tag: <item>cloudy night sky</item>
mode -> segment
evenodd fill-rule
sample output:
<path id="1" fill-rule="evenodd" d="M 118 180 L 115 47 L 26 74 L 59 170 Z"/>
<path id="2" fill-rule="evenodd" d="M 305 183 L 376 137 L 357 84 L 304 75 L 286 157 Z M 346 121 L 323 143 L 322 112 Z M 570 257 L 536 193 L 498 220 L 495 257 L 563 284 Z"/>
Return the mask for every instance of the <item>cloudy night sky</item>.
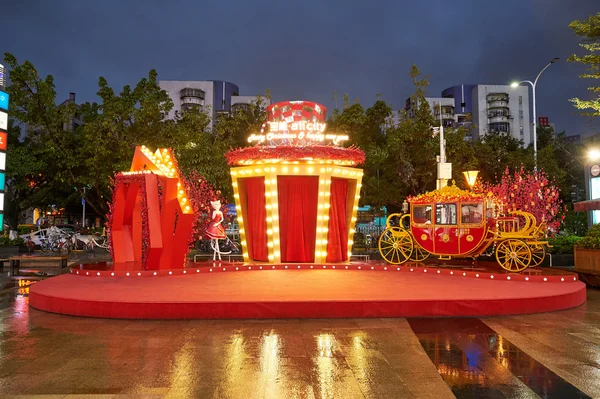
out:
<path id="1" fill-rule="evenodd" d="M 18 0 L 3 4 L 3 36 L 0 51 L 13 53 L 19 61 L 30 60 L 43 75 L 53 74 L 61 102 L 71 92 L 77 92 L 77 102 L 96 100 L 98 76 L 104 76 L 116 90 L 127 84 L 134 85 L 152 69 L 156 69 L 163 80 L 226 80 L 238 85 L 242 95 L 260 94 L 271 88 L 274 100 L 313 100 L 332 107 L 332 92 L 346 93 L 366 106 L 372 105 L 378 93 L 397 110 L 414 89 L 407 73 L 414 62 L 430 80 L 429 97 L 439 96 L 444 88 L 461 84 L 507 84 L 513 80 L 532 79 L 555 56 L 562 60 L 545 71 L 537 87 L 538 116 L 548 116 L 559 131 L 566 130 L 568 134 L 590 134 L 594 129 L 586 119 L 577 115 L 568 99 L 576 96 L 589 98 L 586 88 L 590 83 L 577 78 L 583 66 L 565 62 L 568 56 L 581 50 L 567 24 L 576 19 L 584 19 L 600 10 L 600 0 L 507 0 L 500 2 L 468 0 L 438 1 L 355 1 L 351 0 L 255 1 L 163 1 L 145 0 L 68 1 Z"/>

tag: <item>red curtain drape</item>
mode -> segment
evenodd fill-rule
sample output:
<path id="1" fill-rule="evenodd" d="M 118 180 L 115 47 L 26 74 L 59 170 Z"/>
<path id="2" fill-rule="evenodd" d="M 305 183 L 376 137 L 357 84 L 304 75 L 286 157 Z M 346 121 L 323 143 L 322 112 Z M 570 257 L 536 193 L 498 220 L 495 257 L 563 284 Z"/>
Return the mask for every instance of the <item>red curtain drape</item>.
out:
<path id="1" fill-rule="evenodd" d="M 266 216 L 265 186 L 263 177 L 254 177 L 241 179 L 245 188 L 245 193 L 246 211 L 245 220 L 246 240 L 250 259 L 258 261 L 268 261 L 267 233 Z"/>
<path id="2" fill-rule="evenodd" d="M 278 176 L 278 197 L 280 240 L 280 250 L 282 262 L 314 262 L 318 200 L 318 190 L 319 180 L 317 176 Z"/>
<path id="3" fill-rule="evenodd" d="M 330 188 L 330 202 L 327 247 L 327 253 L 326 262 L 340 262 L 348 260 L 348 239 L 347 218 L 348 180 L 336 178 L 332 178 Z"/>

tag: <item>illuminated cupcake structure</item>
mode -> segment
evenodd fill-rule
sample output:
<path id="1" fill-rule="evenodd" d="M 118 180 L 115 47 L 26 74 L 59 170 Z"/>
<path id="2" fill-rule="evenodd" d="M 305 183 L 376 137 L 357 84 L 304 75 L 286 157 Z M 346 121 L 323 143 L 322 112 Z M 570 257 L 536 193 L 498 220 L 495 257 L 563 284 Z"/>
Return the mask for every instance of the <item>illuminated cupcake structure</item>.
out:
<path id="1" fill-rule="evenodd" d="M 267 109 L 267 120 L 260 132 L 251 134 L 248 139 L 249 143 L 256 145 L 230 151 L 226 156 L 230 167 L 245 262 L 275 263 L 332 263 L 349 261 L 351 252 L 363 171 L 355 166 L 364 163 L 365 153 L 355 147 L 346 148 L 339 146 L 348 140 L 348 136 L 327 132 L 325 118 L 327 109 L 321 104 L 305 101 L 290 101 L 272 104 Z"/>

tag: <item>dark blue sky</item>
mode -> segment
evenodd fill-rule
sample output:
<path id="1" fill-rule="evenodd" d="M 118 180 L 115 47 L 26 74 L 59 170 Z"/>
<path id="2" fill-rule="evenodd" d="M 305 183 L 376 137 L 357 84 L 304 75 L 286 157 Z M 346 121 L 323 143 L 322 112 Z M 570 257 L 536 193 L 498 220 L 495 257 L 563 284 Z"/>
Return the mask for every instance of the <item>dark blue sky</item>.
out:
<path id="1" fill-rule="evenodd" d="M 439 96 L 442 88 L 465 83 L 502 84 L 518 79 L 533 79 L 553 56 L 562 60 L 547 70 L 539 81 L 537 90 L 538 116 L 546 116 L 569 134 L 589 134 L 592 130 L 589 121 L 577 115 L 568 98 L 590 96 L 585 87 L 590 84 L 577 78 L 583 67 L 565 62 L 570 54 L 581 51 L 567 24 L 575 19 L 583 19 L 600 10 L 600 0 L 519 0 L 369 1 L 335 0 L 271 1 L 252 0 L 206 1 L 125 0 L 77 1 L 15 0 L 2 5 L 3 38 L 0 44 L 0 52 L 12 52 L 20 61 L 31 60 L 42 75 L 53 74 L 60 98 L 66 98 L 69 92 L 76 92 L 78 102 L 96 100 L 97 78 L 103 75 L 117 91 L 125 84 L 135 85 L 152 67 L 158 71 L 160 79 L 189 80 L 226 80 L 238 84 L 242 94 L 258 94 L 270 87 L 275 101 L 301 99 L 317 101 L 332 106 L 332 92 L 347 93 L 367 107 L 374 102 L 378 93 L 398 110 L 414 89 L 407 73 L 414 62 L 430 79 L 429 96 Z"/>

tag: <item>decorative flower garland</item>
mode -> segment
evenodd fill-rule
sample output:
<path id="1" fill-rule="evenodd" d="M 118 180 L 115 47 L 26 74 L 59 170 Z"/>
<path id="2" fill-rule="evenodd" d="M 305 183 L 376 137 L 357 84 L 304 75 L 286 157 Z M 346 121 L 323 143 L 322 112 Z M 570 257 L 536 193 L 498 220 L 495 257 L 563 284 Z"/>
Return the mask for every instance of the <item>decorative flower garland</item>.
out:
<path id="1" fill-rule="evenodd" d="M 469 191 L 463 190 L 454 185 L 452 186 L 448 185 L 440 189 L 432 191 L 413 197 L 408 197 L 407 200 L 412 203 L 448 202 L 456 201 L 481 200 L 486 196 L 482 194 Z"/>
<path id="2" fill-rule="evenodd" d="M 319 161 L 351 166 L 365 163 L 365 153 L 359 148 L 355 146 L 347 147 L 341 147 L 322 145 L 298 146 L 283 145 L 279 146 L 258 146 L 239 148 L 230 150 L 226 155 L 227 161 L 229 165 L 242 165 L 258 163 L 268 163 L 302 161 Z"/>
<path id="3" fill-rule="evenodd" d="M 220 200 L 223 207 L 227 204 L 227 200 L 219 190 L 215 190 L 213 186 L 201 175 L 197 171 L 193 171 L 186 176 L 182 175 L 181 178 L 188 194 L 191 205 L 194 211 L 195 219 L 193 225 L 194 227 L 190 235 L 188 243 L 191 248 L 198 239 L 202 239 L 206 230 L 211 222 L 211 217 L 212 209 L 209 203 L 216 198 Z M 222 210 L 224 219 L 227 213 L 227 208 L 223 208 Z"/>
<path id="4" fill-rule="evenodd" d="M 528 212 L 534 215 L 538 223 L 545 221 L 551 233 L 558 232 L 566 210 L 560 198 L 560 190 L 552 179 L 542 170 L 536 172 L 526 171 L 523 166 L 511 172 L 507 167 L 497 184 L 485 183 L 475 188 L 481 192 L 492 195 L 500 201 L 508 211 L 518 210 Z"/>

